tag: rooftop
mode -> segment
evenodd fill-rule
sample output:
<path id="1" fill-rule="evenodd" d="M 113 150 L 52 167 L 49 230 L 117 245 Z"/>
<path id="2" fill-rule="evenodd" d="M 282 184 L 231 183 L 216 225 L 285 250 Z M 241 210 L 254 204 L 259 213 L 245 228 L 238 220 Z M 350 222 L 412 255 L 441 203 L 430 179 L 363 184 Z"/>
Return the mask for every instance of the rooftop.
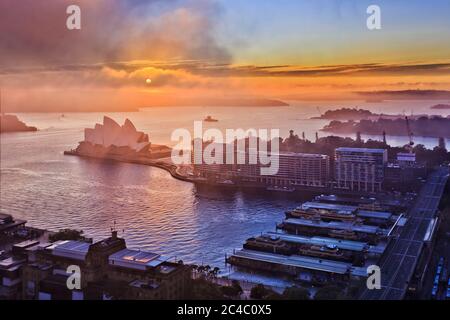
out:
<path id="1" fill-rule="evenodd" d="M 258 151 L 254 149 L 249 149 L 247 153 L 247 151 L 237 150 L 237 153 L 241 154 L 250 153 L 254 153 L 258 152 L 260 154 L 266 154 L 283 156 L 290 157 L 300 157 L 307 158 L 324 159 L 328 159 L 329 157 L 330 156 L 324 154 L 306 153 L 291 152 L 287 151 L 277 152 L 264 151 L 260 150 Z"/>
<path id="2" fill-rule="evenodd" d="M 299 235 L 295 235 L 273 232 L 268 232 L 267 235 L 272 236 L 278 237 L 282 240 L 288 242 L 303 244 L 322 245 L 336 245 L 340 249 L 354 251 L 362 252 L 370 246 L 364 242 L 351 241 L 345 240 L 341 240 L 332 238 L 320 237 L 314 237 L 316 236 L 311 237 Z"/>
<path id="3" fill-rule="evenodd" d="M 159 285 L 157 282 L 153 282 L 140 280 L 137 279 L 129 283 L 129 286 L 144 289 L 155 289 L 159 287 Z"/>
<path id="4" fill-rule="evenodd" d="M 52 245 L 46 248 L 49 250 L 52 250 L 52 254 L 55 256 L 65 257 L 68 258 L 84 261 L 88 252 L 89 248 L 91 244 L 86 242 L 78 241 L 69 240 L 65 241 L 59 241 Z"/>
<path id="5" fill-rule="evenodd" d="M 352 152 L 371 153 L 379 153 L 383 154 L 388 150 L 384 149 L 380 149 L 362 148 L 358 148 L 342 147 L 338 147 L 340 148 L 336 148 L 336 151 L 343 152 Z"/>
<path id="6" fill-rule="evenodd" d="M 371 218 L 382 219 L 387 220 L 391 218 L 392 214 L 393 213 L 388 212 L 376 211 L 363 210 L 359 210 L 357 214 L 359 216 L 365 218 Z"/>
<path id="7" fill-rule="evenodd" d="M 333 273 L 344 274 L 348 272 L 352 266 L 350 263 L 340 262 L 330 260 L 313 258 L 312 257 L 298 256 L 300 255 L 287 256 L 243 249 L 237 251 L 232 255 L 235 257 L 242 258 L 257 261 L 261 261 L 276 264 L 301 268 L 312 270 L 328 272 Z"/>
<path id="8" fill-rule="evenodd" d="M 14 244 L 14 248 L 22 249 L 26 249 L 26 248 L 34 246 L 40 243 L 39 241 L 35 240 L 27 240 L 16 244 Z"/>
<path id="9" fill-rule="evenodd" d="M 312 237 L 275 232 L 268 232 L 267 235 L 272 236 L 278 237 L 282 240 L 288 242 L 303 244 L 322 245 L 334 245 L 342 250 L 346 250 L 360 252 L 366 251 L 372 254 L 382 254 L 386 248 L 386 244 L 382 243 L 375 246 L 369 244 L 364 242 L 331 238 L 326 237 L 312 236 Z"/>
<path id="10" fill-rule="evenodd" d="M 284 220 L 284 223 L 304 226 L 308 226 L 322 228 L 340 230 L 346 230 L 360 232 L 362 233 L 375 234 L 382 232 L 382 233 L 386 233 L 386 230 L 378 228 L 379 227 L 360 224 L 356 224 L 344 222 L 329 222 L 308 220 L 308 219 L 289 218 Z"/>
<path id="11" fill-rule="evenodd" d="M 140 270 L 145 270 L 148 268 L 155 268 L 163 263 L 168 260 L 162 257 L 158 254 L 149 252 L 142 251 L 129 249 L 124 249 L 109 256 L 109 264 L 114 266 L 118 266 Z"/>
<path id="12" fill-rule="evenodd" d="M 358 208 L 355 206 L 344 205 L 336 204 L 325 203 L 315 202 L 306 202 L 302 204 L 301 208 L 304 209 L 323 209 L 327 210 L 338 211 L 343 213 L 348 212 L 348 214 L 350 214 L 356 210 Z"/>
<path id="13" fill-rule="evenodd" d="M 358 197 L 360 198 L 353 197 L 349 197 L 333 195 L 327 195 L 321 194 L 323 195 L 316 196 L 315 199 L 317 200 L 328 201 L 337 203 L 342 202 L 360 204 L 371 204 L 375 202 L 375 198 L 369 199 L 371 198 Z"/>
<path id="14" fill-rule="evenodd" d="M 1 260 L 0 261 L 0 269 L 5 269 L 7 270 L 13 267 L 20 265 L 26 261 L 25 259 L 13 257 L 8 257 L 8 258 Z"/>
<path id="15" fill-rule="evenodd" d="M 279 152 L 279 155 L 283 156 L 302 157 L 311 158 L 315 158 L 326 159 L 330 157 L 328 155 L 320 154 L 298 153 L 294 152 L 293 152 Z"/>
<path id="16" fill-rule="evenodd" d="M 386 212 L 366 210 L 359 210 L 357 206 L 344 205 L 332 203 L 310 202 L 306 202 L 302 204 L 301 208 L 305 210 L 310 209 L 321 209 L 325 210 L 336 211 L 342 214 L 350 214 L 356 211 L 356 214 L 361 217 L 367 218 L 390 219 L 392 215 L 390 212 Z"/>

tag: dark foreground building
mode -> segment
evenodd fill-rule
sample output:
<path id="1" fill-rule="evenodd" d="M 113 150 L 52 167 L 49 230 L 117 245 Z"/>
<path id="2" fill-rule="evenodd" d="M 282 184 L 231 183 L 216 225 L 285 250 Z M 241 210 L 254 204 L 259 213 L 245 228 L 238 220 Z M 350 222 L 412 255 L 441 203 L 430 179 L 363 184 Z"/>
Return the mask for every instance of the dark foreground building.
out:
<path id="1" fill-rule="evenodd" d="M 14 245 L 13 249 L 9 255 L 0 261 L 0 299 L 76 300 L 91 299 L 95 300 L 126 299 L 181 299 L 186 297 L 189 282 L 191 278 L 191 267 L 180 263 L 171 262 L 166 258 L 154 253 L 128 249 L 125 244 L 125 240 L 117 237 L 117 233 L 113 232 L 111 237 L 95 243 L 79 241 L 59 241 L 52 243 L 41 243 L 34 241 Z M 68 278 L 74 275 L 67 270 L 71 266 L 79 267 L 81 271 L 80 284 L 80 289 L 69 289 L 67 283 Z"/>

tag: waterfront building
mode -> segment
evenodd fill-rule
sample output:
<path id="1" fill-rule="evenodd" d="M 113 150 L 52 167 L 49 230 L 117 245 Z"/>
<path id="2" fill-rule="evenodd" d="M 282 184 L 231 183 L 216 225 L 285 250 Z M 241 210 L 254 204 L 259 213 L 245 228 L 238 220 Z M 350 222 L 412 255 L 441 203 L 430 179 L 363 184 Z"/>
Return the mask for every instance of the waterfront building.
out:
<path id="1" fill-rule="evenodd" d="M 318 285 L 333 282 L 331 283 L 346 281 L 352 278 L 356 278 L 367 275 L 364 267 L 359 267 L 353 266 L 351 262 L 336 261 L 327 259 L 297 255 L 286 256 L 272 253 L 242 249 L 234 252 L 231 256 L 227 258 L 227 262 L 235 266 L 268 272 L 275 274 L 287 274 L 294 277 L 298 280 Z"/>
<path id="2" fill-rule="evenodd" d="M 315 201 L 305 202 L 295 209 L 286 212 L 286 218 L 277 227 L 281 232 L 269 232 L 247 239 L 242 250 L 236 250 L 225 260 L 240 272 L 247 270 L 268 272 L 293 276 L 298 280 L 315 285 L 333 282 L 339 282 L 346 283 L 353 278 L 357 280 L 367 276 L 365 266 L 378 260 L 385 251 L 390 239 L 391 232 L 397 228 L 398 216 L 393 215 L 389 210 L 390 206 L 384 207 L 376 207 L 373 202 L 377 199 L 345 198 L 340 198 L 334 195 L 322 195 L 316 197 Z"/>
<path id="3" fill-rule="evenodd" d="M 292 218 L 320 219 L 324 221 L 337 221 L 358 222 L 362 222 L 371 225 L 385 225 L 389 224 L 393 213 L 376 210 L 367 210 L 370 208 L 361 208 L 357 206 L 344 205 L 333 203 L 324 203 L 313 201 L 315 202 L 306 202 L 294 209 L 286 212 L 286 217 Z"/>
<path id="4" fill-rule="evenodd" d="M 207 163 L 204 158 L 204 154 L 198 154 L 192 153 L 192 158 L 194 161 L 194 175 L 214 182 L 223 181 L 231 181 L 240 184 L 248 184 L 258 186 L 291 188 L 300 187 L 327 187 L 330 179 L 330 161 L 329 156 L 320 154 L 313 154 L 286 152 L 271 153 L 270 151 L 265 153 L 271 160 L 277 162 L 278 169 L 275 174 L 267 175 L 262 174 L 261 169 L 270 165 L 262 165 L 259 157 L 264 151 L 251 150 L 246 146 L 246 151 L 238 151 L 235 145 L 233 160 L 232 164 L 226 161 L 226 144 L 215 144 L 220 155 L 212 154 L 216 159 L 220 159 L 220 163 Z M 206 142 L 202 145 L 207 146 L 214 142 Z M 251 158 L 255 155 L 256 162 L 252 162 Z M 243 159 L 243 161 L 238 161 L 238 159 Z"/>
<path id="5" fill-rule="evenodd" d="M 377 243 L 382 239 L 388 237 L 388 230 L 372 225 L 368 225 L 357 223 L 332 221 L 328 222 L 321 220 L 313 220 L 301 218 L 287 218 L 276 227 L 282 229 L 291 233 L 296 234 L 316 236 L 321 236 L 341 239 L 367 242 L 371 244 Z"/>
<path id="6" fill-rule="evenodd" d="M 311 154 L 287 152 L 281 152 L 278 154 L 279 162 L 279 169 L 277 174 L 268 176 L 258 176 L 258 181 L 259 181 L 266 185 L 285 186 L 294 186 L 327 187 L 330 177 L 330 161 L 329 156 L 320 154 Z"/>
<path id="7" fill-rule="evenodd" d="M 357 192 L 375 193 L 381 191 L 384 178 L 384 169 L 387 163 L 387 149 L 351 148 L 344 148 L 337 148 L 335 152 L 335 173 L 336 187 L 339 189 L 344 189 Z"/>

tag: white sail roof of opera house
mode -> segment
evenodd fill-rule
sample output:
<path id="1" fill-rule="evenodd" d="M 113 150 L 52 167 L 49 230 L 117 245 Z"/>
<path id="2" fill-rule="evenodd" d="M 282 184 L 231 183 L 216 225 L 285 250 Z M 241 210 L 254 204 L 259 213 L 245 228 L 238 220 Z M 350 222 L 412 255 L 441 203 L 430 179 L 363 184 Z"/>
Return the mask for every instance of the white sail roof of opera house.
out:
<path id="1" fill-rule="evenodd" d="M 148 135 L 142 132 L 138 131 L 130 120 L 126 119 L 124 124 L 121 126 L 114 120 L 104 115 L 103 124 L 96 124 L 94 128 L 85 128 L 85 142 L 89 142 L 95 145 L 102 145 L 106 147 L 114 146 L 119 147 L 128 147 L 136 151 L 142 150 L 150 144 Z"/>

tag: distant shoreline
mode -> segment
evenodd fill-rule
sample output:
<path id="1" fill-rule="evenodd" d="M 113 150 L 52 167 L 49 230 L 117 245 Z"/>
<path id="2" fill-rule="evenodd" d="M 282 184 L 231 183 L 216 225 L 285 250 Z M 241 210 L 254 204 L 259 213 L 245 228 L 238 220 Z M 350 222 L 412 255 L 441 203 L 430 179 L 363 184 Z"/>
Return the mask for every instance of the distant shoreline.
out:
<path id="1" fill-rule="evenodd" d="M 450 104 L 438 104 L 436 105 L 433 106 L 429 108 L 431 109 L 444 110 L 450 110 Z"/>
<path id="2" fill-rule="evenodd" d="M 144 109 L 159 108 L 174 108 L 197 107 L 230 107 L 228 108 L 239 107 L 261 108 L 270 107 L 289 107 L 290 104 L 280 100 L 272 99 L 219 99 L 211 101 L 204 101 L 188 100 L 181 102 L 167 102 L 159 104 L 149 105 L 145 105 L 137 107 L 132 107 L 120 109 L 112 108 L 113 109 L 91 108 L 84 110 L 75 109 L 73 110 L 69 109 L 49 110 L 38 110 L 17 108 L 18 110 L 12 109 L 14 108 L 4 110 L 4 112 L 16 114 L 25 113 L 55 113 L 59 114 L 70 113 L 108 113 L 139 112 Z"/>

